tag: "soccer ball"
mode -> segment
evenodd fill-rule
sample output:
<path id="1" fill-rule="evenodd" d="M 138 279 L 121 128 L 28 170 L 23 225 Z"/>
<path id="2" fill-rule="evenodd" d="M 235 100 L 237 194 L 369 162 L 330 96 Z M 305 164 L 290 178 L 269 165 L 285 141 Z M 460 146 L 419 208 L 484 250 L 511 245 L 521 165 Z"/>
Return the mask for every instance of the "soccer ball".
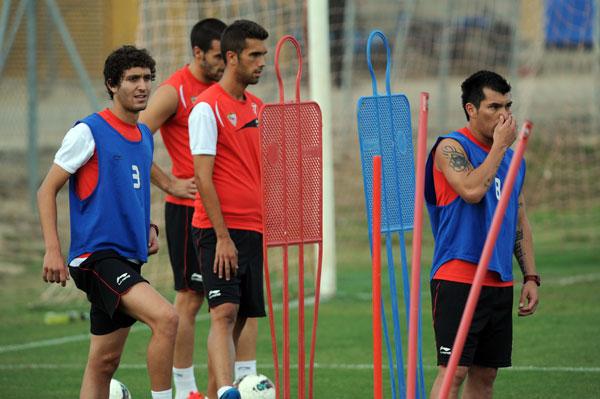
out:
<path id="1" fill-rule="evenodd" d="M 111 379 L 110 383 L 109 394 L 109 399 L 133 399 L 128 389 L 124 384 L 119 381 L 115 379 Z"/>
<path id="2" fill-rule="evenodd" d="M 276 399 L 276 394 L 275 386 L 269 378 L 261 374 L 251 374 L 243 377 L 235 384 L 240 392 L 242 399 Z"/>

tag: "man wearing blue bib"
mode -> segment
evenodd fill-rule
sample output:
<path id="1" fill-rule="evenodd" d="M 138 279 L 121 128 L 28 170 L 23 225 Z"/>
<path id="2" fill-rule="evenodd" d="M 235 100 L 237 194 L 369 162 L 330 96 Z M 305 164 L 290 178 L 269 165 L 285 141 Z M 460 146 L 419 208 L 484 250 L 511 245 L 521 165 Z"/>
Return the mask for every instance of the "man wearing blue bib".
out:
<path id="1" fill-rule="evenodd" d="M 475 273 L 509 167 L 513 154 L 510 148 L 516 138 L 516 122 L 511 112 L 510 84 L 502 77 L 491 71 L 479 71 L 462 82 L 462 105 L 468 122 L 466 127 L 438 138 L 431 151 L 426 166 L 425 196 L 435 242 L 431 279 L 432 308 L 438 363 L 438 374 L 431 391 L 431 398 L 438 398 L 449 358 Z M 523 283 L 518 312 L 521 317 L 533 314 L 537 306 L 540 281 L 535 265 L 531 228 L 525 212 L 525 203 L 522 190 L 525 174 L 524 161 L 518 174 L 484 281 L 480 297 L 452 385 L 449 397 L 457 399 L 462 383 L 466 379 L 462 398 L 491 398 L 498 368 L 511 366 L 513 289 L 512 256 L 516 257 L 523 274 Z"/>
<path id="2" fill-rule="evenodd" d="M 146 107 L 155 73 L 155 62 L 147 52 L 131 46 L 124 46 L 109 54 L 104 67 L 104 82 L 112 102 L 111 107 L 80 120 L 68 131 L 38 192 L 38 206 L 46 250 L 43 262 L 43 278 L 45 282 L 64 285 L 71 277 L 78 288 L 86 293 L 90 304 L 90 347 L 80 392 L 80 398 L 108 398 L 111 379 L 117 368 L 131 326 L 138 320 L 148 325 L 152 332 L 147 351 L 147 363 L 152 399 L 172 399 L 171 378 L 174 348 L 178 317 L 173 306 L 154 289 L 141 275 L 142 266 L 150 255 L 158 251 L 158 228 L 150 222 L 150 174 L 154 147 L 152 135 L 147 126 L 137 123 L 139 112 Z M 64 260 L 57 230 L 57 194 L 68 180 L 71 238 L 68 260 Z"/>

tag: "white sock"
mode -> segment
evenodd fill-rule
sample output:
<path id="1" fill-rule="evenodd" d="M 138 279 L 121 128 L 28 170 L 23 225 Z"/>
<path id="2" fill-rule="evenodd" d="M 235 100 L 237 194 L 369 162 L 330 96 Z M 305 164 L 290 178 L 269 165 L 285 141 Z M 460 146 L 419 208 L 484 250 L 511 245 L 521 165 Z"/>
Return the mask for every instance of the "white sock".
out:
<path id="1" fill-rule="evenodd" d="M 198 391 L 195 379 L 194 372 L 194 368 L 195 367 L 191 366 L 187 368 L 177 368 L 173 367 L 173 375 L 174 383 L 175 387 L 176 399 L 187 399 L 188 395 L 192 392 Z"/>
<path id="2" fill-rule="evenodd" d="M 256 360 L 249 360 L 245 361 L 236 361 L 234 368 L 234 380 L 238 380 L 247 375 L 253 374 L 257 374 L 256 367 Z"/>
<path id="3" fill-rule="evenodd" d="M 217 392 L 217 397 L 219 398 L 228 390 L 234 387 L 230 386 L 223 386 L 219 388 Z"/>
<path id="4" fill-rule="evenodd" d="M 151 391 L 151 393 L 152 399 L 172 399 L 172 389 L 170 388 L 171 389 L 160 391 Z"/>

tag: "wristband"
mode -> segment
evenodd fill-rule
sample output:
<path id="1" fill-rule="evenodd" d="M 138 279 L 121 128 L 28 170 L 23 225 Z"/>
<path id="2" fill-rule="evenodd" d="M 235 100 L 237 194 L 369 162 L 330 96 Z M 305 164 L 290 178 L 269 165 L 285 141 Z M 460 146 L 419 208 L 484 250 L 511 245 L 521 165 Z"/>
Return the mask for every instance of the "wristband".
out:
<path id="1" fill-rule="evenodd" d="M 534 281 L 538 287 L 541 285 L 541 280 L 539 275 L 524 275 L 523 281 L 523 285 L 524 284 L 529 281 Z"/>

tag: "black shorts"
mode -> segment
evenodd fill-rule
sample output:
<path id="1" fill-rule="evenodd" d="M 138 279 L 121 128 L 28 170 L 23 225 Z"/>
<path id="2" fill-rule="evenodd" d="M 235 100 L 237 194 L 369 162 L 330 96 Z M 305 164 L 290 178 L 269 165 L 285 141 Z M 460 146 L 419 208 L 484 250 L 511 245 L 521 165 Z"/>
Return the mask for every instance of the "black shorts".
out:
<path id="1" fill-rule="evenodd" d="M 238 314 L 243 317 L 262 317 L 266 316 L 263 289 L 263 261 L 262 234 L 249 230 L 229 229 L 229 233 L 238 251 L 238 271 L 228 282 L 224 277 L 220 278 L 213 271 L 216 243 L 216 236 L 213 229 L 200 229 L 194 228 L 194 238 L 199 256 L 202 272 L 204 278 L 205 294 L 210 308 L 226 303 L 240 304 Z"/>
<path id="2" fill-rule="evenodd" d="M 69 266 L 69 273 L 78 288 L 86 293 L 91 306 L 90 313 L 90 332 L 95 335 L 105 335 L 122 328 L 127 328 L 135 323 L 136 319 L 119 310 L 120 299 L 131 287 L 140 282 L 148 282 L 140 274 L 141 266 L 124 258 L 113 251 L 96 251 L 78 267 Z"/>
<path id="3" fill-rule="evenodd" d="M 511 367 L 513 287 L 495 287 L 483 286 L 481 292 L 478 304 L 474 313 L 471 326 L 465 342 L 462 355 L 459 361 L 459 365 L 468 367 L 472 365 L 494 368 Z M 449 360 L 452 348 L 469 293 L 472 285 L 442 280 L 432 280 L 430 284 L 432 299 L 432 309 L 438 365 L 446 365 Z"/>
<path id="4" fill-rule="evenodd" d="M 204 291 L 203 281 L 199 263 L 193 241 L 192 230 L 191 224 L 194 211 L 193 207 L 165 202 L 165 227 L 169 256 L 174 278 L 174 287 L 176 291 L 185 290 L 193 290 L 200 293 Z"/>

